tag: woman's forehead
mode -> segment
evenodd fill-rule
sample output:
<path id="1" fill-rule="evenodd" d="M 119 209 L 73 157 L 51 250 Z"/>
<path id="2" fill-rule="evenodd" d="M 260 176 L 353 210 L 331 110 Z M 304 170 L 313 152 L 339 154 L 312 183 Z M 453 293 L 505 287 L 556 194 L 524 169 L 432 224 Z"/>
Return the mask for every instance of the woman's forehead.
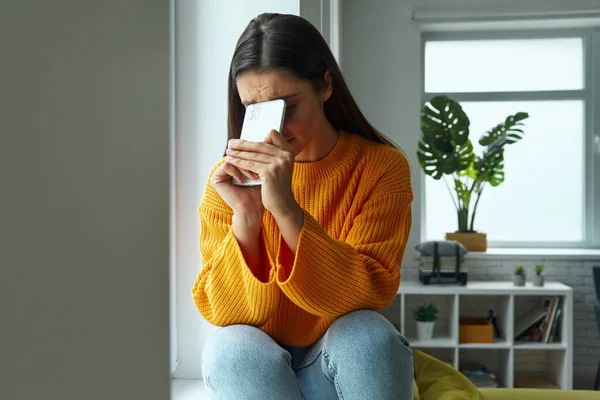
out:
<path id="1" fill-rule="evenodd" d="M 244 104 L 248 104 L 280 98 L 289 98 L 301 93 L 304 85 L 302 81 L 285 72 L 254 72 L 250 71 L 239 75 L 237 79 L 237 87 L 241 99 Z"/>

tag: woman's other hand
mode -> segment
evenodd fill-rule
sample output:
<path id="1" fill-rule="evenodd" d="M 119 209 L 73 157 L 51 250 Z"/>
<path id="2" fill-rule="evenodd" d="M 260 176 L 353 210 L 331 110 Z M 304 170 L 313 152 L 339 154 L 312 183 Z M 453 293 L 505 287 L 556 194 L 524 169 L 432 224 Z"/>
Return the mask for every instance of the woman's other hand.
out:
<path id="1" fill-rule="evenodd" d="M 238 168 L 258 175 L 263 181 L 261 192 L 263 206 L 277 219 L 298 211 L 299 207 L 293 195 L 291 188 L 291 183 L 294 164 L 294 156 L 290 145 L 279 132 L 272 130 L 264 142 L 250 142 L 242 140 L 231 140 L 227 152 L 227 162 Z"/>
<path id="2" fill-rule="evenodd" d="M 232 177 L 241 182 L 246 178 L 257 179 L 257 175 L 237 167 L 226 161 L 218 167 L 212 175 L 211 182 L 214 187 L 222 198 L 233 209 L 232 224 L 233 233 L 237 240 L 247 264 L 256 277 L 264 281 L 263 271 L 261 270 L 262 258 L 259 237 L 264 211 L 264 207 L 261 201 L 261 189 L 257 186 L 246 187 L 233 185 Z"/>
<path id="3" fill-rule="evenodd" d="M 234 185 L 232 179 L 235 178 L 238 182 L 242 182 L 248 179 L 257 179 L 257 175 L 249 171 L 238 168 L 226 160 L 223 164 L 218 167 L 213 174 L 211 180 L 212 185 L 223 199 L 232 209 L 235 216 L 245 216 L 245 218 L 252 219 L 259 222 L 262 221 L 262 217 L 264 210 L 261 199 L 261 189 L 257 186 L 244 187 Z"/>

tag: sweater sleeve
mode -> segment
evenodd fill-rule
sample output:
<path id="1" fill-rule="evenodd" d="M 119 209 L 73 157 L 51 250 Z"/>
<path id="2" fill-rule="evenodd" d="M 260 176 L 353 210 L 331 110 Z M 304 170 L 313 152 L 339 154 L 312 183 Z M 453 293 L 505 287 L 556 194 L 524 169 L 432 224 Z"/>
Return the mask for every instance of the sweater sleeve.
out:
<path id="1" fill-rule="evenodd" d="M 233 324 L 245 324 L 259 327 L 264 325 L 273 313 L 278 302 L 280 293 L 275 277 L 275 269 L 270 267 L 273 263 L 265 247 L 263 262 L 268 263 L 267 269 L 269 272 L 266 282 L 260 281 L 246 263 L 242 252 L 232 230 L 232 211 L 209 183 L 199 208 L 200 226 L 200 244 L 202 267 L 194 283 L 192 290 L 192 298 L 200 314 L 210 323 L 217 326 L 225 326 Z"/>
<path id="2" fill-rule="evenodd" d="M 352 222 L 352 226 L 345 240 L 334 240 L 308 212 L 304 211 L 304 223 L 294 256 L 282 239 L 277 259 L 279 264 L 277 278 L 281 291 L 301 308 L 314 315 L 334 318 L 357 309 L 382 309 L 388 306 L 395 297 L 400 281 L 400 268 L 412 222 L 411 206 L 413 195 L 410 185 L 409 172 L 403 182 L 378 183 Z"/>

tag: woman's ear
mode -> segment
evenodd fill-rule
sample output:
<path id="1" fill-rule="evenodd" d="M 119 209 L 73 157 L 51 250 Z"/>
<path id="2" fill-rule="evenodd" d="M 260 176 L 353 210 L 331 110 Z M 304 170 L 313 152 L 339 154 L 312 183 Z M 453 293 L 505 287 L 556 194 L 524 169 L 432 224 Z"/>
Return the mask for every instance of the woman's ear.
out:
<path id="1" fill-rule="evenodd" d="M 324 83 L 322 92 L 321 97 L 322 97 L 322 101 L 325 102 L 331 97 L 333 90 L 333 84 L 331 75 L 328 69 L 325 73 L 324 79 Z"/>

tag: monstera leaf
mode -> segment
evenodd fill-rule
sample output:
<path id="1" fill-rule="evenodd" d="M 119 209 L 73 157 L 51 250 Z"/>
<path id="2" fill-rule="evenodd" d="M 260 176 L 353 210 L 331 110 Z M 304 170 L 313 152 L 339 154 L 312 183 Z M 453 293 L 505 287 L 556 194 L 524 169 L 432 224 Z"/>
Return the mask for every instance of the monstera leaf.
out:
<path id="1" fill-rule="evenodd" d="M 435 179 L 439 179 L 445 174 L 450 174 L 467 169 L 474 158 L 472 143 L 469 139 L 469 129 L 470 123 L 469 119 L 458 102 L 452 100 L 445 96 L 435 96 L 423 108 L 421 119 L 421 126 L 422 134 L 417 153 L 420 164 L 424 171 Z"/>
<path id="2" fill-rule="evenodd" d="M 488 182 L 494 187 L 500 185 L 504 180 L 504 149 L 501 147 L 496 147 L 492 149 L 485 151 L 482 157 L 477 157 L 474 162 L 474 168 L 477 172 L 477 182 Z"/>
<path id="3" fill-rule="evenodd" d="M 523 138 L 524 133 L 521 128 L 524 124 L 521 122 L 529 117 L 528 113 L 520 112 L 513 115 L 508 116 L 504 123 L 499 124 L 487 132 L 480 138 L 479 143 L 483 146 L 487 146 L 482 156 L 475 159 L 474 168 L 477 172 L 477 179 L 481 181 L 488 182 L 494 187 L 500 185 L 504 180 L 504 146 L 515 143 Z"/>
<path id="4" fill-rule="evenodd" d="M 529 117 L 528 113 L 523 112 L 519 112 L 513 115 L 510 115 L 506 118 L 504 123 L 500 123 L 484 134 L 479 140 L 479 144 L 483 146 L 489 146 L 495 144 L 496 147 L 500 147 L 506 144 L 512 144 L 523 138 L 524 134 L 523 130 L 520 128 L 525 125 L 521 122 Z"/>

